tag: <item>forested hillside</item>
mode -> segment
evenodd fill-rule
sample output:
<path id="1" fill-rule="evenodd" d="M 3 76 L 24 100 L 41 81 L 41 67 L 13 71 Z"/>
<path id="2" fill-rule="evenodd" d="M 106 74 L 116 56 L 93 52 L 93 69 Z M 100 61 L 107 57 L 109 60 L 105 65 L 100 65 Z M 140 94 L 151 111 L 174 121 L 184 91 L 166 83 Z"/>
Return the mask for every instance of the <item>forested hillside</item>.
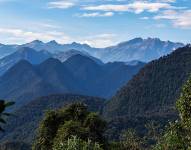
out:
<path id="1" fill-rule="evenodd" d="M 187 80 L 189 75 L 191 72 L 191 48 L 189 44 L 188 46 L 181 48 L 177 49 L 176 51 L 169 55 L 161 58 L 157 60 L 151 62 L 141 69 L 141 71 L 120 90 L 117 93 L 105 106 L 103 110 L 103 114 L 106 119 L 112 119 L 118 117 L 128 117 L 133 118 L 131 117 L 146 116 L 165 116 L 168 114 L 176 113 L 174 108 L 177 97 L 180 95 L 180 90 L 185 81 Z"/>

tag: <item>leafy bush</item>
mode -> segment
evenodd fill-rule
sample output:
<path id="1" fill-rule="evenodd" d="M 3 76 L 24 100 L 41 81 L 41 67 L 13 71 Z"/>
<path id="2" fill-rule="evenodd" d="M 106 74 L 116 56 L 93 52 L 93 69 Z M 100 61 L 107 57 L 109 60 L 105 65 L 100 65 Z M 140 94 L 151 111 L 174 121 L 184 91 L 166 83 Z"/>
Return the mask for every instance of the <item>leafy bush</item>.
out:
<path id="1" fill-rule="evenodd" d="M 33 150 L 52 150 L 55 145 L 60 145 L 60 143 L 65 143 L 74 136 L 78 137 L 79 138 L 84 141 L 92 140 L 90 141 L 93 143 L 98 143 L 105 147 L 107 142 L 106 141 L 103 135 L 106 128 L 106 122 L 101 119 L 98 114 L 94 113 L 88 111 L 87 106 L 81 103 L 75 103 L 73 104 L 68 106 L 68 107 L 55 111 L 51 111 L 47 113 L 44 119 L 40 125 L 39 130 L 38 136 L 33 146 Z"/>

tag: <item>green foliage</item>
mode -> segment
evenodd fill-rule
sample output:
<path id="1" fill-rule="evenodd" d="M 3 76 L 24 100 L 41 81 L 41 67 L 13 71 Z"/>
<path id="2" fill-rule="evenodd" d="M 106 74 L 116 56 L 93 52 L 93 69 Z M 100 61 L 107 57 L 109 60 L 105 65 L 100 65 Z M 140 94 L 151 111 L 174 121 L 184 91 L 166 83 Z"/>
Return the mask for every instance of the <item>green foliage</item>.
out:
<path id="1" fill-rule="evenodd" d="M 147 130 L 147 132 L 145 136 L 144 135 L 145 145 L 148 149 L 149 148 L 153 147 L 153 145 L 157 145 L 156 144 L 161 137 L 163 131 L 161 127 L 161 125 L 154 121 L 151 121 L 146 124 L 145 125 L 145 126 Z"/>
<path id="2" fill-rule="evenodd" d="M 88 135 L 88 130 L 86 128 L 82 127 L 80 122 L 69 120 L 71 121 L 67 121 L 62 125 L 60 125 L 59 130 L 58 128 L 57 134 L 55 138 L 56 141 L 58 141 L 58 144 L 61 140 L 63 142 L 67 140 L 68 138 L 72 138 L 70 137 L 75 135 L 76 136 L 77 136 L 82 139 L 86 139 Z"/>
<path id="3" fill-rule="evenodd" d="M 170 150 L 187 150 L 191 149 L 191 76 L 189 79 L 183 87 L 181 95 L 177 102 L 177 108 L 179 112 L 180 119 L 173 123 L 170 123 L 164 135 L 155 148 L 157 150 L 163 150 L 161 149 Z"/>
<path id="4" fill-rule="evenodd" d="M 68 107 L 55 111 L 51 111 L 47 113 L 39 128 L 39 131 L 37 139 L 33 146 L 33 150 L 45 150 L 49 149 L 50 150 L 57 145 L 60 145 L 60 143 L 66 143 L 66 141 L 74 136 L 76 136 L 82 140 L 85 141 L 91 140 L 92 143 L 98 143 L 104 146 L 107 144 L 103 135 L 104 132 L 106 127 L 106 123 L 95 113 L 93 113 L 88 111 L 87 106 L 81 103 L 75 103 L 73 104 L 68 106 Z"/>
<path id="5" fill-rule="evenodd" d="M 101 119 L 98 114 L 94 113 L 89 113 L 86 118 L 83 124 L 87 129 L 88 131 L 88 136 L 90 140 L 100 142 L 98 143 L 102 143 L 105 139 L 103 136 L 103 134 L 106 129 L 106 122 Z"/>
<path id="6" fill-rule="evenodd" d="M 45 149 L 43 150 L 47 149 L 52 146 L 54 137 L 55 137 L 59 124 L 60 119 L 58 114 L 56 113 L 58 112 L 53 111 L 49 111 L 48 113 L 47 111 L 45 118 L 40 125 L 39 130 L 39 135 L 38 140 L 34 141 L 36 142 L 35 145 L 34 149 L 36 150 Z"/>
<path id="7" fill-rule="evenodd" d="M 181 95 L 177 102 L 177 110 L 178 108 L 180 118 L 182 123 L 187 127 L 191 129 L 191 76 L 190 78 L 183 87 Z"/>
<path id="8" fill-rule="evenodd" d="M 143 142 L 141 138 L 138 136 L 137 137 L 136 131 L 132 129 L 129 129 L 123 133 L 121 137 L 121 141 L 122 139 L 121 143 L 124 150 L 140 150 L 142 146 L 142 142 Z"/>
<path id="9" fill-rule="evenodd" d="M 6 122 L 4 118 L 6 116 L 10 116 L 11 114 L 3 112 L 7 109 L 5 108 L 7 108 L 15 104 L 14 102 L 5 102 L 4 100 L 0 100 L 0 123 L 5 124 L 6 124 Z M 0 126 L 0 131 L 4 131 L 5 130 L 1 127 Z"/>
<path id="10" fill-rule="evenodd" d="M 76 137 L 77 136 L 73 136 L 70 138 L 68 138 L 68 140 L 56 143 L 53 146 L 53 150 L 103 150 L 99 144 L 98 143 L 94 143 L 90 140 L 87 141 L 87 142 Z"/>
<path id="11" fill-rule="evenodd" d="M 109 150 L 140 150 L 144 148 L 144 139 L 139 137 L 134 129 L 129 129 L 126 131 L 122 132 L 121 137 L 119 141 L 111 142 L 110 142 L 109 146 Z"/>
<path id="12" fill-rule="evenodd" d="M 188 147 L 187 141 L 188 142 L 186 139 L 186 130 L 184 130 L 184 129 L 180 123 L 176 122 L 177 123 L 170 123 L 169 126 L 165 132 L 165 133 L 162 138 L 159 142 L 154 148 L 154 150 L 186 150 Z"/>
<path id="13" fill-rule="evenodd" d="M 180 48 L 169 55 L 156 60 L 149 63 L 138 72 L 140 73 L 137 74 L 120 90 L 117 93 L 105 106 L 103 110 L 103 114 L 106 119 L 112 119 L 118 117 L 122 117 L 133 118 L 137 116 L 164 116 L 168 114 L 175 114 L 175 107 L 173 107 L 181 91 L 181 87 L 188 78 L 191 71 L 191 46 L 186 46 L 181 48 Z"/>

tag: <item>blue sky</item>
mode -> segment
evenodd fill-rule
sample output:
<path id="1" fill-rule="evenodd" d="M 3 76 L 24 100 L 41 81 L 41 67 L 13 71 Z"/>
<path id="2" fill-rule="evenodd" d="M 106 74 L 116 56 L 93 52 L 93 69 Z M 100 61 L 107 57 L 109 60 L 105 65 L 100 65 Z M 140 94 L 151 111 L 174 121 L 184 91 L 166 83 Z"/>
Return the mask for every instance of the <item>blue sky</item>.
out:
<path id="1" fill-rule="evenodd" d="M 74 41 L 82 43 L 86 43 L 96 47 L 103 47 L 108 46 L 137 37 L 141 37 L 145 38 L 150 37 L 157 37 L 163 40 L 168 40 L 187 43 L 191 42 L 191 0 L 0 0 L 0 43 L 17 43 L 19 44 L 31 41 L 37 39 L 41 40 L 45 42 L 52 40 L 56 40 L 60 43 L 69 43 Z"/>

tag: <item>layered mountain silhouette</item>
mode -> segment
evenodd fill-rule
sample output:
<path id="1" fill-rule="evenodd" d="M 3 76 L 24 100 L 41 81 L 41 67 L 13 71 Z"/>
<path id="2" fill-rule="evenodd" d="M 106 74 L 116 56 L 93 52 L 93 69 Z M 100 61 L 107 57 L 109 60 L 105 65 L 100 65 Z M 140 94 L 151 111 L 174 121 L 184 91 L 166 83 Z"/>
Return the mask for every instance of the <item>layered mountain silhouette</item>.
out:
<path id="1" fill-rule="evenodd" d="M 90 100 L 91 104 L 87 104 L 95 111 L 99 110 L 103 117 L 109 121 L 109 128 L 106 134 L 111 134 L 117 137 L 121 130 L 131 128 L 137 129 L 137 131 L 144 132 L 144 125 L 153 119 L 164 125 L 169 121 L 167 120 L 176 118 L 175 102 L 180 93 L 181 87 L 188 78 L 191 72 L 191 46 L 189 45 L 175 51 L 171 54 L 160 58 L 147 64 L 122 88 L 118 91 L 114 97 L 104 103 L 104 99 L 100 99 L 96 102 L 89 97 L 84 96 L 54 95 L 33 100 L 29 100 L 30 102 L 26 105 L 19 108 L 16 112 L 18 118 L 11 118 L 7 128 L 8 132 L 1 136 L 1 141 L 12 140 L 24 140 L 30 144 L 35 135 L 34 131 L 43 115 L 43 111 L 49 108 L 54 109 L 77 100 Z M 1 82 L 6 81 L 0 89 L 0 92 L 4 86 L 5 90 L 12 94 L 17 88 L 19 84 L 15 82 L 16 86 L 12 89 L 9 87 L 13 81 L 22 81 L 19 79 L 24 79 L 21 84 L 26 90 L 20 95 L 27 95 L 20 103 L 26 102 L 28 97 L 37 97 L 35 93 L 37 90 L 38 95 L 43 94 L 43 91 L 55 90 L 56 92 L 62 89 L 67 90 L 73 87 L 68 84 L 72 81 L 76 86 L 75 90 L 82 92 L 86 91 L 91 93 L 91 88 L 95 91 L 100 91 L 104 89 L 108 92 L 108 87 L 112 86 L 117 83 L 119 84 L 117 77 L 122 76 L 131 68 L 137 70 L 132 65 L 142 66 L 143 64 L 138 61 L 131 62 L 129 67 L 126 63 L 114 62 L 116 63 L 108 63 L 104 65 L 100 65 L 91 59 L 87 57 L 79 55 L 75 55 L 63 63 L 56 59 L 49 59 L 39 65 L 32 65 L 26 61 L 22 61 L 13 67 L 1 78 Z M 27 72 L 26 76 L 19 77 L 23 74 L 21 70 L 17 71 L 19 67 L 23 67 L 23 72 Z M 97 87 L 90 86 L 89 92 L 86 86 L 89 85 L 102 85 Z M 24 80 L 28 81 L 28 85 L 32 88 L 27 92 L 28 87 Z M 59 85 L 59 90 L 55 89 L 54 85 Z M 30 75 L 32 75 L 35 80 L 31 81 Z M 107 86 L 102 89 L 103 84 Z M 16 123 L 15 127 L 11 125 Z M 80 90 L 76 88 L 80 86 Z M 57 83 L 64 83 L 62 85 Z M 42 93 L 38 93 L 40 90 Z M 12 76 L 15 71 L 14 76 Z"/>
<path id="2" fill-rule="evenodd" d="M 82 44 L 74 42 L 70 44 L 60 44 L 55 41 L 54 40 L 47 43 L 41 42 L 43 41 L 36 40 L 32 41 L 32 42 L 21 45 L 19 46 L 22 47 L 29 47 L 39 51 L 42 50 L 46 50 L 52 53 L 65 52 L 69 50 L 75 49 L 76 50 L 83 52 L 90 52 L 92 51 L 93 53 L 93 49 L 97 49 L 95 48 L 93 48 L 86 44 Z"/>
<path id="3" fill-rule="evenodd" d="M 77 50 L 72 49 L 64 52 L 60 52 L 53 55 L 54 58 L 58 59 L 62 62 L 66 61 L 68 59 L 73 56 L 78 55 L 86 56 L 90 58 L 99 64 L 103 64 L 104 63 L 100 60 L 92 56 L 86 52 L 82 51 L 79 51 Z"/>
<path id="4" fill-rule="evenodd" d="M 17 106 L 22 105 L 28 103 L 32 99 L 40 96 L 44 96 L 48 94 L 63 93 L 75 93 L 84 95 L 95 96 L 103 97 L 108 98 L 114 95 L 117 90 L 131 79 L 133 75 L 135 75 L 144 65 L 144 63 L 139 63 L 136 65 L 128 65 L 125 63 L 119 62 L 104 64 L 99 64 L 95 61 L 88 57 L 80 55 L 76 55 L 71 57 L 66 61 L 62 63 L 59 59 L 50 58 L 38 65 L 33 65 L 26 60 L 22 60 L 8 70 L 0 79 L 0 97 L 6 99 L 10 99 L 16 101 Z"/>
<path id="5" fill-rule="evenodd" d="M 181 48 L 177 49 L 176 51 L 169 55 L 156 60 L 149 63 L 142 68 L 137 75 L 136 75 L 120 90 L 117 93 L 105 106 L 103 110 L 103 115 L 108 119 L 112 119 L 120 117 L 131 118 L 140 117 L 165 116 L 172 114 L 176 114 L 175 105 L 176 100 L 179 96 L 182 86 L 188 78 L 191 72 L 191 48 L 189 44 L 188 46 Z"/>
<path id="6" fill-rule="evenodd" d="M 104 48 L 95 48 L 90 46 L 86 44 L 82 44 L 74 42 L 70 44 L 60 44 L 55 41 L 51 41 L 47 43 L 37 40 L 21 45 L 0 45 L 0 57 L 10 54 L 23 47 L 28 47 L 34 49 L 38 51 L 45 50 L 53 54 L 61 52 L 66 52 L 70 50 L 77 50 L 84 53 L 85 52 L 92 56 L 97 58 L 103 61 L 104 62 L 110 62 L 119 61 L 128 62 L 133 60 L 137 60 L 145 62 L 148 62 L 170 53 L 174 50 L 178 48 L 183 46 L 185 44 L 166 41 L 161 41 L 160 39 L 156 38 L 152 38 L 144 39 L 140 38 L 136 38 L 129 41 L 123 42 L 113 46 Z"/>
<path id="7" fill-rule="evenodd" d="M 70 50 L 65 52 L 61 52 L 56 54 L 49 53 L 48 51 L 44 50 L 37 51 L 37 50 L 30 48 L 26 47 L 22 47 L 15 52 L 9 55 L 4 57 L 5 58 L 0 59 L 0 76 L 4 74 L 7 70 L 13 66 L 18 62 L 21 60 L 26 60 L 32 64 L 39 64 L 46 60 L 46 59 L 50 58 L 54 58 L 58 59 L 62 62 L 66 61 L 68 59 L 73 56 L 78 55 L 86 56 L 93 60 L 99 64 L 103 64 L 104 63 L 100 60 L 92 56 L 85 52 L 83 52 L 76 50 Z"/>
<path id="8" fill-rule="evenodd" d="M 0 76 L 4 73 L 10 68 L 14 65 L 21 60 L 26 60 L 30 62 L 32 64 L 37 64 L 41 63 L 47 59 L 51 57 L 52 57 L 52 53 L 51 55 L 49 52 L 41 50 L 42 51 L 36 51 L 33 49 L 26 47 L 22 47 L 24 48 L 21 48 L 15 52 L 1 59 L 0 60 Z"/>

